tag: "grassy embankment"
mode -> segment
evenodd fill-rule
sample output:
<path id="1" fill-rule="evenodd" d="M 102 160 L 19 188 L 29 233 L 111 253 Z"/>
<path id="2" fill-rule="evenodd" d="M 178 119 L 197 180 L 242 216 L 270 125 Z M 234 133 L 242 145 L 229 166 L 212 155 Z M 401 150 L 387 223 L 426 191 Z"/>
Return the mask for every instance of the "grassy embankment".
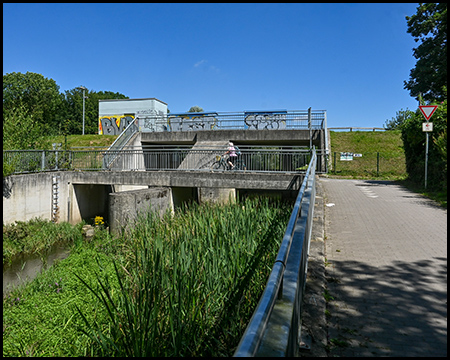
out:
<path id="1" fill-rule="evenodd" d="M 90 134 L 86 135 L 68 135 L 67 137 L 61 136 L 52 136 L 42 143 L 42 148 L 52 150 L 52 143 L 60 143 L 63 150 L 67 144 L 67 150 L 71 150 L 75 147 L 87 147 L 85 148 L 94 147 L 101 147 L 106 148 L 110 146 L 119 135 L 105 135 Z"/>
<path id="2" fill-rule="evenodd" d="M 438 190 L 425 189 L 423 184 L 415 184 L 408 180 L 406 171 L 404 150 L 400 131 L 384 131 L 372 132 L 366 131 L 344 132 L 340 132 L 330 131 L 331 147 L 331 168 L 328 175 L 331 178 L 346 178 L 361 179 L 384 180 L 393 180 L 404 186 L 414 192 L 419 193 L 436 201 L 443 207 L 447 208 L 447 193 L 446 189 Z M 340 161 L 340 152 L 349 152 L 362 154 L 362 157 L 354 157 L 352 161 Z M 378 168 L 377 173 L 377 153 L 379 153 Z M 334 161 L 334 154 L 336 151 L 336 161 Z"/>
<path id="3" fill-rule="evenodd" d="M 292 204 L 255 198 L 239 204 L 219 205 L 192 205 L 187 209 L 179 209 L 174 216 L 168 214 L 162 219 L 152 215 L 139 219 L 138 224 L 129 236 L 111 238 L 105 230 L 99 229 L 91 242 L 83 242 L 80 236 L 75 236 L 73 248 L 68 258 L 55 264 L 31 282 L 3 297 L 3 356 L 12 356 L 231 356 L 257 303 L 271 269 L 291 211 Z M 4 241 L 25 247 L 31 236 L 22 228 L 18 239 L 18 232 L 4 227 Z M 53 224 L 42 224 L 41 233 L 53 232 Z"/>

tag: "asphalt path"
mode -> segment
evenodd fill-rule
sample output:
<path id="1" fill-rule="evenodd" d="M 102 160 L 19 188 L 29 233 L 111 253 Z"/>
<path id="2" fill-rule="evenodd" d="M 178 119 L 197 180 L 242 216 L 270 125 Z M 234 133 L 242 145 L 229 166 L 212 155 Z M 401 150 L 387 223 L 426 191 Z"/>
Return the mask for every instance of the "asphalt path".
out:
<path id="1" fill-rule="evenodd" d="M 383 181 L 345 180 L 321 178 L 320 183 L 324 190 L 324 225 L 326 300 L 329 356 L 447 356 L 447 210 L 440 207 L 434 202 L 393 182 Z"/>

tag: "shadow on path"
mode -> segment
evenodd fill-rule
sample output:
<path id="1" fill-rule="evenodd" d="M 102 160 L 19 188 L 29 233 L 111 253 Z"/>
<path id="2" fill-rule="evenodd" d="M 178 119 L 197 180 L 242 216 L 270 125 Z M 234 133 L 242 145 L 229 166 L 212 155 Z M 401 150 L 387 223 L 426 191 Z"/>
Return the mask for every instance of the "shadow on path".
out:
<path id="1" fill-rule="evenodd" d="M 329 356 L 447 356 L 447 257 L 445 253 L 442 257 L 412 262 L 394 261 L 390 265 L 375 267 L 356 261 L 331 261 L 326 268 L 327 286 L 330 296 L 327 306 Z"/>

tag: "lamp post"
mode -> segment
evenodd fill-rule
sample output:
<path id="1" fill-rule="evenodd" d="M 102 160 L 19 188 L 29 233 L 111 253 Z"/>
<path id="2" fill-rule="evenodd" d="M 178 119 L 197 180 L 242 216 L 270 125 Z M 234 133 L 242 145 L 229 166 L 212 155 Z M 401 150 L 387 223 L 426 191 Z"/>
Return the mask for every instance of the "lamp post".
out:
<path id="1" fill-rule="evenodd" d="M 83 91 L 83 120 L 82 135 L 84 135 L 85 131 L 85 98 L 88 98 L 86 97 L 85 96 L 85 90 L 88 90 L 83 86 L 81 86 L 77 88 L 84 90 Z"/>

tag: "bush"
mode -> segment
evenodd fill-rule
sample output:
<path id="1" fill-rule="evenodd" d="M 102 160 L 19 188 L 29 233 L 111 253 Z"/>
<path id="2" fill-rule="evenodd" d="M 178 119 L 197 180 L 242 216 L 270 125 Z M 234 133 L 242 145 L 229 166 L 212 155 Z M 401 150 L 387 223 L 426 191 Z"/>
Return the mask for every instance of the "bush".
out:
<path id="1" fill-rule="evenodd" d="M 428 154 L 427 179 L 427 185 L 432 189 L 447 189 L 447 99 L 443 102 L 435 105 L 439 105 L 432 118 L 433 126 L 433 131 L 429 133 Z M 425 121 L 419 109 L 417 109 L 414 115 L 401 125 L 401 134 L 405 152 L 406 162 L 406 169 L 410 180 L 417 184 L 423 184 L 425 172 L 425 160 L 426 136 L 422 130 L 422 123 Z"/>

